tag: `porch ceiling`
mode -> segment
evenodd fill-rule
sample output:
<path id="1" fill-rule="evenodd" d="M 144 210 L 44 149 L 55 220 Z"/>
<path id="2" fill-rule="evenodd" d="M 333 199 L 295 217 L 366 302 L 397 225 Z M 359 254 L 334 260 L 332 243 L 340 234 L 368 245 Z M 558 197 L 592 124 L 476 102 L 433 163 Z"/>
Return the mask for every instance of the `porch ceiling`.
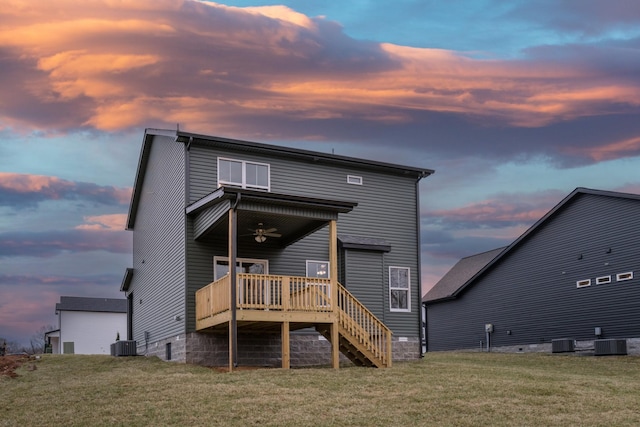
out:
<path id="1" fill-rule="evenodd" d="M 295 196 L 222 187 L 187 207 L 186 213 L 194 219 L 195 239 L 201 241 L 228 239 L 228 211 L 232 205 L 236 204 L 238 242 L 255 243 L 253 232 L 261 224 L 264 229 L 276 228 L 281 237 L 269 237 L 260 245 L 285 247 L 322 228 L 330 221 L 338 218 L 338 214 L 351 211 L 358 203 Z"/>

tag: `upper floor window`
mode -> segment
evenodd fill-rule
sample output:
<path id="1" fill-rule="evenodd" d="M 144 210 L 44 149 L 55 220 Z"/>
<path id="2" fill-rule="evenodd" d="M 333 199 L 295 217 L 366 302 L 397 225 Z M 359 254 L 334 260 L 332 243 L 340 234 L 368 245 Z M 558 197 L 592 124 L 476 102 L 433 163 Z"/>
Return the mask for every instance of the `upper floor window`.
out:
<path id="1" fill-rule="evenodd" d="M 405 267 L 397 267 L 389 266 L 389 282 L 390 304 L 390 311 L 411 311 L 410 306 L 410 269 Z"/>
<path id="2" fill-rule="evenodd" d="M 270 191 L 270 166 L 269 164 L 223 158 L 218 157 L 218 185 L 222 185 L 227 184 L 249 189 L 258 189 Z"/>

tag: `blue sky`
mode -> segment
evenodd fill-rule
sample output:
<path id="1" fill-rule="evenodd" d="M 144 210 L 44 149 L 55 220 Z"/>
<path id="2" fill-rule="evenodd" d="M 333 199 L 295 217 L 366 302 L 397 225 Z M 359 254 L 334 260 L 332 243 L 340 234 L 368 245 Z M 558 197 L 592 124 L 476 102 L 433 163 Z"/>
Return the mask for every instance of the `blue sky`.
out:
<path id="1" fill-rule="evenodd" d="M 296 147 L 435 169 L 437 173 L 421 182 L 422 282 L 426 291 L 461 257 L 509 244 L 577 186 L 640 194 L 640 3 L 632 0 L 430 1 L 296 1 L 280 2 L 258 1 L 200 2 L 189 0 L 59 0 L 54 4 L 15 0 L 0 9 L 0 313 L 0 337 L 24 343 L 40 326 L 55 323 L 54 308 L 60 295 L 118 297 L 124 269 L 131 264 L 131 234 L 123 230 L 144 128 L 155 127 L 181 130 Z"/>

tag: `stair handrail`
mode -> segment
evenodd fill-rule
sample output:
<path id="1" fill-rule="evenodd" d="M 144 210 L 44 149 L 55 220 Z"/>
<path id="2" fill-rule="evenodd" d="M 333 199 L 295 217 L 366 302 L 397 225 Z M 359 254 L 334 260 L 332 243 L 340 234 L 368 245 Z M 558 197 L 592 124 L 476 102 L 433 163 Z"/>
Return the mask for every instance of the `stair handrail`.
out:
<path id="1" fill-rule="evenodd" d="M 381 321 L 364 305 L 339 282 L 337 285 L 338 295 L 337 307 L 339 308 L 339 320 L 340 326 L 346 330 L 372 353 L 381 360 L 384 365 L 390 367 L 392 358 L 392 351 L 391 341 L 392 331 Z M 354 328 L 354 321 L 358 328 Z"/>

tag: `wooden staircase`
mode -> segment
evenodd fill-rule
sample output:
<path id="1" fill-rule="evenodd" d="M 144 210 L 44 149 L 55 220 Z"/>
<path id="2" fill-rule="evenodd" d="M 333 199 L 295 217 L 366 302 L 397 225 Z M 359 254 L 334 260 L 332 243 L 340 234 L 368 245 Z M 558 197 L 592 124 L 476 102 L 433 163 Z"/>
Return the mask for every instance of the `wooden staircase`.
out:
<path id="1" fill-rule="evenodd" d="M 391 331 L 351 294 L 342 285 L 338 284 L 338 346 L 341 353 L 358 366 L 385 368 L 392 366 L 392 348 Z M 331 325 L 316 325 L 316 330 L 324 337 L 331 342 Z"/>

